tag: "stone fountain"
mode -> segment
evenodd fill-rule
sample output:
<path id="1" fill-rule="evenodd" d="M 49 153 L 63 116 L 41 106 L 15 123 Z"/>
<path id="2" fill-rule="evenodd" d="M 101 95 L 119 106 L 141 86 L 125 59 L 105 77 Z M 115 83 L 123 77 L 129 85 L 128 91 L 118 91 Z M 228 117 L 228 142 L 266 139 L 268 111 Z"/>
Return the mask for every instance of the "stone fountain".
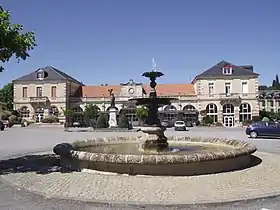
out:
<path id="1" fill-rule="evenodd" d="M 178 100 L 175 98 L 159 98 L 157 97 L 156 86 L 157 85 L 156 80 L 159 77 L 163 76 L 164 74 L 155 70 L 152 71 L 143 73 L 143 75 L 141 75 L 150 79 L 150 90 L 149 97 L 147 98 L 136 98 L 130 99 L 130 101 L 134 101 L 137 105 L 143 105 L 147 107 L 148 109 L 148 116 L 146 120 L 145 125 L 141 130 L 143 132 L 147 134 L 146 139 L 144 145 L 144 149 L 149 149 L 159 151 L 167 149 L 168 147 L 167 137 L 165 137 L 164 133 L 165 129 L 166 128 L 162 127 L 160 121 L 158 117 L 158 108 L 164 105 L 169 105 L 171 100 Z"/>
<path id="2" fill-rule="evenodd" d="M 108 172 L 123 174 L 138 175 L 187 176 L 225 172 L 242 169 L 251 166 L 252 162 L 252 154 L 257 150 L 256 147 L 246 142 L 235 140 L 219 138 L 183 137 L 175 136 L 167 138 L 164 134 L 165 129 L 160 125 L 160 121 L 158 117 L 158 107 L 170 104 L 170 100 L 177 100 L 174 98 L 163 98 L 157 97 L 156 89 L 156 79 L 164 74 L 154 70 L 149 72 L 146 72 L 142 75 L 150 79 L 150 92 L 149 97 L 144 98 L 130 99 L 138 105 L 145 105 L 148 109 L 148 116 L 142 130 L 145 135 L 126 137 L 93 138 L 89 139 L 76 141 L 70 144 L 64 143 L 56 145 L 53 150 L 60 158 L 61 165 L 68 168 L 78 170 L 85 169 L 89 169 L 99 173 Z"/>

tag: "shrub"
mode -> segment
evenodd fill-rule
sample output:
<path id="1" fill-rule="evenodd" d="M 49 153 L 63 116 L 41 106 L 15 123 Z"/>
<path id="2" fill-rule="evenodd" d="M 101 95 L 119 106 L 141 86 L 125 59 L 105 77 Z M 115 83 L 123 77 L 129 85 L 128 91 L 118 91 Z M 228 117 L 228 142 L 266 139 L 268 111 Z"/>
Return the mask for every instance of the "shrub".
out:
<path id="1" fill-rule="evenodd" d="M 247 119 L 249 120 L 244 120 L 242 123 L 243 126 L 246 126 L 251 124 L 252 122 L 252 120 Z"/>
<path id="2" fill-rule="evenodd" d="M 97 120 L 96 127 L 99 128 L 107 128 L 109 126 L 107 116 L 108 115 L 102 114 L 101 113 Z"/>
<path id="3" fill-rule="evenodd" d="M 223 123 L 219 122 L 217 122 L 216 121 L 215 126 L 219 127 L 223 127 Z"/>
<path id="4" fill-rule="evenodd" d="M 59 122 L 59 118 L 55 116 L 49 116 L 47 117 L 43 119 L 42 118 L 42 123 L 58 123 Z"/>
<path id="5" fill-rule="evenodd" d="M 129 122 L 127 118 L 126 114 L 121 114 L 119 118 L 119 127 L 122 128 L 129 128 Z"/>
<path id="6" fill-rule="evenodd" d="M 212 117 L 208 116 L 205 116 L 205 118 L 204 116 L 202 120 L 203 124 L 207 124 L 210 125 L 214 123 L 212 122 L 214 122 Z"/>
<path id="7" fill-rule="evenodd" d="M 261 121 L 261 117 L 259 116 L 253 116 L 252 119 L 252 121 Z"/>
<path id="8" fill-rule="evenodd" d="M 3 116 L 2 114 L 1 120 L 9 120 L 9 115 L 5 114 Z"/>

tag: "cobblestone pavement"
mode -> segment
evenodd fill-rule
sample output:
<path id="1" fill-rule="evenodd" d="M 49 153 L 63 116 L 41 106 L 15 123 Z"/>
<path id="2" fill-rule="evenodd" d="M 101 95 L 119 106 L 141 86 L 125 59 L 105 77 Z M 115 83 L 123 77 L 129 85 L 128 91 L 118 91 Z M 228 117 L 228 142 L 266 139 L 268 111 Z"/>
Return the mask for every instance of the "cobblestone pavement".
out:
<path id="1" fill-rule="evenodd" d="M 246 201 L 216 205 L 205 205 L 183 206 L 175 206 L 167 208 L 166 207 L 154 206 L 147 207 L 143 206 L 138 207 L 130 205 L 131 206 L 121 205 L 106 205 L 57 199 L 50 199 L 43 196 L 39 196 L 7 185 L 3 183 L 0 183 L 0 209 L 259 209 L 263 208 L 272 209 L 280 209 L 280 201 L 279 197 L 275 197 L 263 199 L 258 199 L 251 201 Z M 87 138 L 94 135 L 116 135 L 116 132 L 112 134 L 108 133 L 105 134 L 101 133 L 96 134 L 88 133 L 75 133 L 67 134 L 55 129 L 36 129 L 38 130 L 14 128 L 1 133 L 0 132 L 1 145 L 0 154 L 2 159 L 6 159 L 8 156 L 33 152 L 46 151 L 50 151 L 55 143 L 71 141 L 77 139 Z M 245 140 L 247 140 L 243 129 L 220 129 L 206 128 L 200 129 L 196 128 L 189 132 L 176 132 L 177 135 L 191 135 L 224 137 Z M 280 140 L 260 139 L 257 140 L 249 140 L 253 143 L 261 150 L 277 153 L 280 153 Z M 127 134 L 123 133 L 119 133 L 118 135 L 135 135 L 131 133 Z M 168 132 L 169 135 L 174 135 L 175 133 Z M 267 180 L 267 184 L 271 182 L 271 180 Z M 186 188 L 184 192 L 189 191 Z"/>

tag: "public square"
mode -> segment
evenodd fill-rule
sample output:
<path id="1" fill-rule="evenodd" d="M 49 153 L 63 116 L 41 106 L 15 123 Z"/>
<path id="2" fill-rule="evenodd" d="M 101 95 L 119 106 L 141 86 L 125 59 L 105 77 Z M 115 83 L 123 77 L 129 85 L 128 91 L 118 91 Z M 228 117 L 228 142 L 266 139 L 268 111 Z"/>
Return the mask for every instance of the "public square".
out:
<path id="1" fill-rule="evenodd" d="M 53 146 L 62 142 L 71 142 L 76 140 L 88 139 L 96 137 L 125 136 L 135 135 L 139 136 L 140 132 L 65 132 L 60 128 L 38 128 L 31 126 L 26 128 L 12 128 L 0 133 L 1 144 L 0 157 L 3 160 L 23 156 L 29 154 L 48 153 L 52 153 Z M 167 209 L 159 205 L 146 205 L 136 206 L 132 204 L 128 205 L 123 204 L 103 204 L 96 202 L 75 201 L 62 199 L 58 196 L 51 197 L 42 196 L 26 191 L 23 188 L 10 186 L 9 181 L 16 184 L 18 175 L 11 174 L 7 177 L 2 177 L 0 196 L 0 209 L 16 209 L 20 207 L 22 209 L 65 209 L 140 209 L 146 207 L 146 209 Z M 220 137 L 241 140 L 249 142 L 257 146 L 259 152 L 273 153 L 280 154 L 280 139 L 248 139 L 244 132 L 244 128 L 213 128 L 193 127 L 190 131 L 184 132 L 175 132 L 172 130 L 166 130 L 166 136 L 190 136 L 213 137 Z M 172 204 L 167 208 L 174 209 L 260 209 L 264 208 L 271 209 L 279 209 L 280 205 L 280 198 L 273 196 L 272 198 L 258 199 L 220 204 L 186 205 L 180 205 Z M 271 173 L 272 176 L 278 166 L 277 160 L 274 160 L 275 167 L 266 169 L 265 173 Z M 258 187 L 258 182 L 252 183 L 249 179 L 248 183 L 251 188 Z M 37 182 L 41 182 L 38 188 L 43 188 L 44 180 L 37 179 Z M 232 195 L 225 195 L 221 200 L 227 201 L 226 197 Z M 257 174 L 252 174 L 252 180 L 256 179 Z M 271 177 L 271 182 L 277 180 L 276 177 Z M 32 176 L 29 176 L 30 180 L 24 182 L 32 182 Z M 215 201 L 220 198 L 213 198 L 211 204 Z M 209 190 L 211 187 L 211 179 L 209 179 Z M 268 168 L 264 161 L 261 165 Z M 22 178 L 26 179 L 27 175 L 23 174 Z M 190 193 L 186 188 L 186 196 Z M 256 171 L 258 166 L 251 169 Z M 239 194 L 245 199 L 246 195 Z M 264 180 L 269 185 L 269 180 Z M 65 185 L 68 183 L 65 177 Z M 65 176 L 72 176 L 66 173 Z M 73 186 L 72 191 L 76 190 Z M 236 197 L 235 200 L 241 200 Z M 78 175 L 73 174 L 74 177 Z M 263 191 L 268 190 L 264 188 Z M 174 202 L 177 200 L 173 198 Z M 202 185 L 201 188 L 205 189 Z M 246 180 L 243 182 L 246 184 Z M 234 178 L 239 179 L 239 177 Z"/>

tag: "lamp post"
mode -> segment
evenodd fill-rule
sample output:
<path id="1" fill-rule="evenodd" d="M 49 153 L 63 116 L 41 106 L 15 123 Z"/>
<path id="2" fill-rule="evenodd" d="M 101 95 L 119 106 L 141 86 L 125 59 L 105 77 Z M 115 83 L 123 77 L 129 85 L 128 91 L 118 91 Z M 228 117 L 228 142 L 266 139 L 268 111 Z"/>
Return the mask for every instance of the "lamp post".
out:
<path id="1" fill-rule="evenodd" d="M 105 111 L 105 96 L 103 92 L 102 96 L 103 94 L 103 104 L 102 105 L 104 113 Z"/>

